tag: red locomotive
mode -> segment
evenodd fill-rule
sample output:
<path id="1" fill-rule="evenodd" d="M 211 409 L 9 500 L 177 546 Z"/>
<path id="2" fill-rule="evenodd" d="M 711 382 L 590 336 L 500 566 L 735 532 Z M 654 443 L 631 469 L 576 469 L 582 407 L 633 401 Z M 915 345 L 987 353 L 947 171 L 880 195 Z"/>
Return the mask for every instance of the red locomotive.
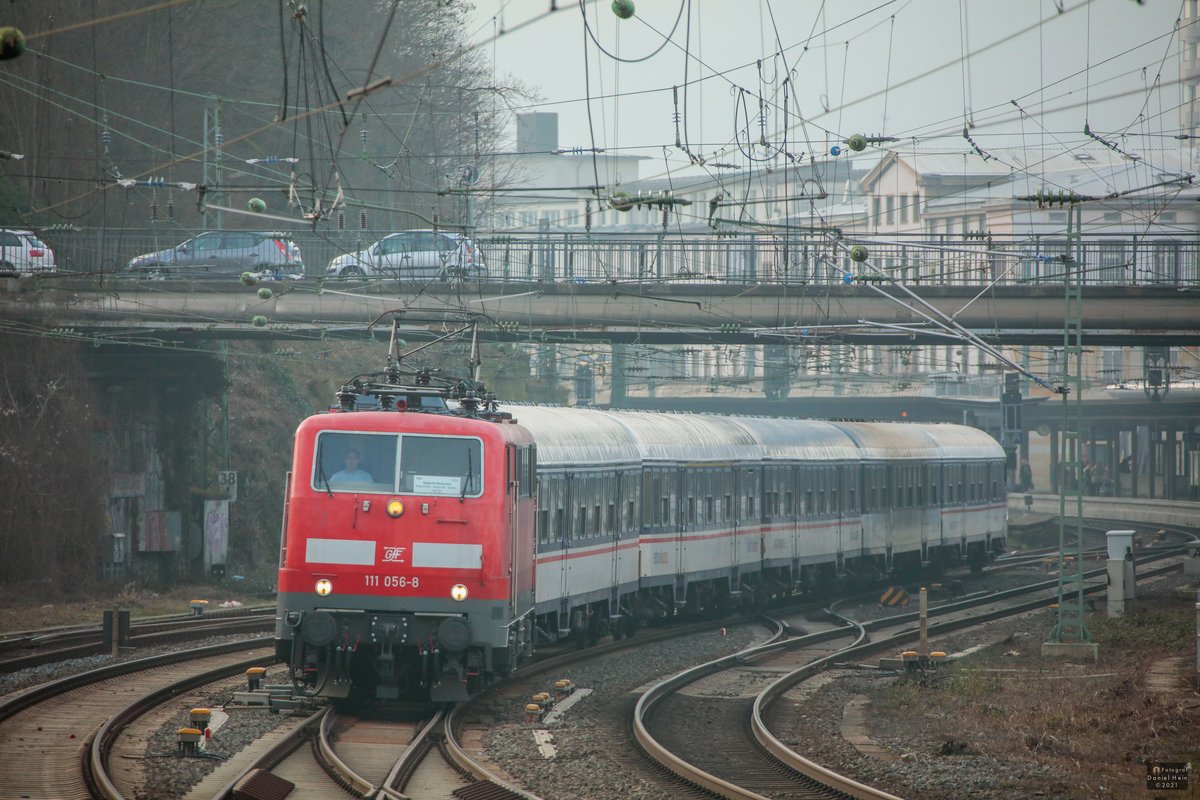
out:
<path id="1" fill-rule="evenodd" d="M 339 407 L 304 421 L 297 430 L 287 491 L 278 588 L 277 652 L 293 666 L 293 677 L 310 693 L 343 698 L 354 688 L 382 699 L 419 695 L 438 700 L 465 699 L 479 678 L 505 672 L 532 646 L 534 532 L 533 449 L 528 433 L 467 389 L 454 412 L 446 404 L 447 388 L 432 388 L 427 379 L 424 386 L 356 384 L 342 390 Z"/>

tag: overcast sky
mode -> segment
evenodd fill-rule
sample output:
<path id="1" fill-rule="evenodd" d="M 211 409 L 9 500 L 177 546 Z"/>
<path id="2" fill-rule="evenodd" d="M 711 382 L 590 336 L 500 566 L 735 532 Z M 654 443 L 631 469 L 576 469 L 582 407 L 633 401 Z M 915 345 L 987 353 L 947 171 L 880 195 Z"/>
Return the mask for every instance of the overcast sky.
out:
<path id="1" fill-rule="evenodd" d="M 1179 33 L 1171 34 L 1183 4 L 1158 0 L 1061 0 L 1061 14 L 1052 0 L 893 0 L 841 0 L 690 0 L 684 0 L 681 21 L 667 40 L 682 6 L 675 0 L 638 0 L 635 18 L 618 21 L 607 0 L 587 4 L 588 23 L 600 45 L 621 58 L 637 59 L 663 48 L 645 62 L 619 63 L 587 39 L 581 11 L 573 0 L 558 0 L 559 11 L 483 45 L 500 74 L 512 74 L 538 93 L 543 101 L 522 110 L 558 112 L 560 147 L 611 147 L 663 160 L 665 146 L 674 166 L 687 161 L 675 146 L 672 86 L 679 86 L 681 112 L 688 73 L 686 143 L 698 154 L 740 164 L 736 130 L 760 139 L 759 96 L 768 103 L 767 138 L 772 147 L 782 145 L 780 130 L 789 126 L 788 152 L 823 153 L 853 133 L 893 135 L 909 143 L 955 150 L 970 147 L 961 136 L 965 118 L 973 122 L 972 135 L 982 147 L 1041 147 L 1066 149 L 1082 143 L 1085 120 L 1099 134 L 1120 139 L 1130 149 L 1179 146 Z M 472 30 L 480 41 L 547 12 L 549 0 L 476 0 Z M 787 125 L 783 123 L 784 80 L 790 73 Z M 589 133 L 587 97 L 590 93 L 593 133 Z M 1037 113 L 1044 108 L 1065 109 L 1049 116 Z M 643 176 L 662 171 L 642 166 Z M 1149 92 L 1159 74 L 1162 88 Z M 1023 119 L 1012 100 L 1030 114 Z"/>

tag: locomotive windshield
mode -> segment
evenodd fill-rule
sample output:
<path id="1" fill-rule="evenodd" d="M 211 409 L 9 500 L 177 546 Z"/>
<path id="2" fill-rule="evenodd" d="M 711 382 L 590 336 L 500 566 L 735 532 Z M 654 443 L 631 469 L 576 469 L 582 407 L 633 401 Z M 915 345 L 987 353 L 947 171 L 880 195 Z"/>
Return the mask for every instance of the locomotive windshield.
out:
<path id="1" fill-rule="evenodd" d="M 312 482 L 314 490 L 329 492 L 392 493 L 458 497 L 479 497 L 482 493 L 482 445 L 479 439 L 462 437 L 356 433 L 325 431 L 318 436 Z M 400 470 L 395 469 L 399 453 Z"/>
<path id="2" fill-rule="evenodd" d="M 480 440 L 472 438 L 404 435 L 401 444 L 401 493 L 466 497 L 478 497 L 482 491 L 482 449 Z"/>
<path id="3" fill-rule="evenodd" d="M 396 482 L 396 454 L 398 437 L 394 434 L 347 433 L 329 431 L 321 433 L 318 439 L 312 485 L 317 490 L 333 492 L 366 492 L 393 493 Z"/>

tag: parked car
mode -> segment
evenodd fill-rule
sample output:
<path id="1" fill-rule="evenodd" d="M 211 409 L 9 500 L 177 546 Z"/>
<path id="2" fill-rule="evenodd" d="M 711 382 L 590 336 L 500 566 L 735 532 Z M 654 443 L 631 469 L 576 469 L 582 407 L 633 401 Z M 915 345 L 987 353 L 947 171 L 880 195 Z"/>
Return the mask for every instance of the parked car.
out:
<path id="1" fill-rule="evenodd" d="M 34 233 L 28 230 L 0 229 L 0 272 L 27 274 L 56 271 L 55 254 L 48 246 L 38 239 Z"/>
<path id="2" fill-rule="evenodd" d="M 213 231 L 200 234 L 172 248 L 141 255 L 129 260 L 127 270 L 149 276 L 169 276 L 173 274 L 239 274 L 246 271 L 266 274 L 279 277 L 303 275 L 303 264 L 299 248 L 285 234 L 253 231 Z"/>
<path id="3" fill-rule="evenodd" d="M 477 279 L 486 275 L 486 269 L 480 252 L 472 241 L 460 233 L 428 230 L 411 230 L 390 234 L 364 250 L 335 257 L 327 267 L 326 278 L 353 278 L 376 277 L 407 279 L 412 278 L 444 280 L 455 277 Z"/>

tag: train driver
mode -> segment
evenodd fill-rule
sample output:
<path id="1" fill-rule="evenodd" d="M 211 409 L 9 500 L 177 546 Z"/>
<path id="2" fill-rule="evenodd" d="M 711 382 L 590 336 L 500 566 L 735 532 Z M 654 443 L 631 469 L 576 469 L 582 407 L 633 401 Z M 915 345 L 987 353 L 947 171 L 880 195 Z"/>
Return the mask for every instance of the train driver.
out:
<path id="1" fill-rule="evenodd" d="M 329 479 L 330 484 L 347 483 L 374 483 L 372 475 L 359 467 L 359 454 L 354 448 L 346 451 L 344 458 L 344 468 L 331 475 Z"/>

